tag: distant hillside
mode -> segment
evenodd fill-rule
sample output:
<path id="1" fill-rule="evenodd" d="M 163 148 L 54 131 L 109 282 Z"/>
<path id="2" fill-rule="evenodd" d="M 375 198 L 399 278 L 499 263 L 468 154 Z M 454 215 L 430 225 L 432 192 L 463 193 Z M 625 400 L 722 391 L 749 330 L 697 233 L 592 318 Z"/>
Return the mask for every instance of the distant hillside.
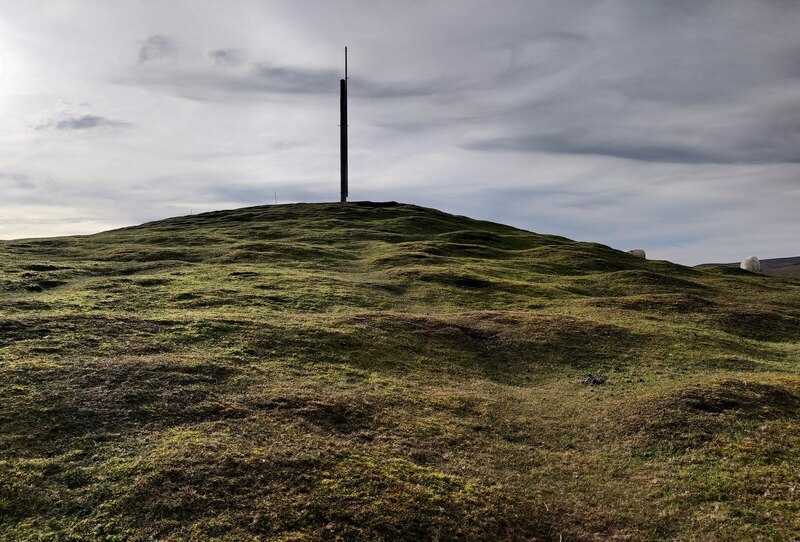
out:
<path id="1" fill-rule="evenodd" d="M 768 275 L 800 278 L 800 256 L 796 257 L 781 258 L 765 259 L 760 259 L 763 273 Z M 720 263 L 702 264 L 696 267 L 709 267 L 714 266 L 739 268 L 740 262 L 735 262 L 731 263 Z"/>
<path id="2" fill-rule="evenodd" d="M 0 242 L 0 540 L 269 541 L 793 540 L 800 531 L 797 455 L 800 441 L 800 281 L 717 267 L 699 269 L 637 258 L 602 245 L 539 234 L 411 205 L 363 202 L 264 206 L 178 217 L 94 235 Z"/>
<path id="3" fill-rule="evenodd" d="M 769 269 L 766 272 L 766 274 L 774 276 L 791 277 L 796 278 L 800 278 L 800 264 L 795 264 L 793 265 L 787 265 L 775 268 Z"/>

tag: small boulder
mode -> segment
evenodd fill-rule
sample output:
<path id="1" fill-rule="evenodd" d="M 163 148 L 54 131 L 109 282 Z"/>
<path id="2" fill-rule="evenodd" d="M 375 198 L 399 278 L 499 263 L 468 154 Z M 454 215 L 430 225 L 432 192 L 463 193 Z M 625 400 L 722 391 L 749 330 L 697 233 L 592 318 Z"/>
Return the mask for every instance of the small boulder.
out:
<path id="1" fill-rule="evenodd" d="M 642 249 L 635 249 L 627 251 L 627 253 L 636 257 L 646 259 L 646 254 L 644 250 Z"/>
<path id="2" fill-rule="evenodd" d="M 748 272 L 757 273 L 761 272 L 761 266 L 760 262 L 758 258 L 754 256 L 748 256 L 740 263 L 740 268 Z"/>

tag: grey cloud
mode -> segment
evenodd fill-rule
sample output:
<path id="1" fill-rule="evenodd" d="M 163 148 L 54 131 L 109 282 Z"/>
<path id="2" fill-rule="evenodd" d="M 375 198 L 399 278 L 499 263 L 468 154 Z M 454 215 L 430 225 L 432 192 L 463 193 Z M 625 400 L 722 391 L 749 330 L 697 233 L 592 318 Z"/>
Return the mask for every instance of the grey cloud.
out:
<path id="1" fill-rule="evenodd" d="M 422 97 L 447 94 L 458 90 L 460 85 L 455 81 L 425 81 L 418 83 L 399 82 L 395 83 L 381 83 L 371 80 L 358 77 L 350 77 L 348 84 L 348 93 L 355 97 L 383 99 Z"/>
<path id="2" fill-rule="evenodd" d="M 36 185 L 28 175 L 13 173 L 0 172 L 0 184 L 4 184 L 12 188 L 28 189 L 32 189 L 36 188 Z"/>
<path id="3" fill-rule="evenodd" d="M 276 92 L 311 94 L 319 94 L 336 93 L 339 89 L 339 81 L 343 74 L 335 70 L 317 70 L 283 67 L 277 67 L 265 64 L 255 64 L 252 73 L 252 77 L 245 80 L 245 87 L 256 88 Z M 348 81 L 348 93 L 353 97 L 376 98 L 393 98 L 422 96 L 434 94 L 445 91 L 441 83 L 430 82 L 421 84 L 400 83 L 396 84 L 382 84 L 376 81 L 359 77 L 351 77 Z"/>
<path id="4" fill-rule="evenodd" d="M 68 116 L 45 121 L 36 125 L 34 129 L 38 130 L 53 129 L 60 130 L 88 130 L 98 128 L 129 128 L 133 126 L 131 123 L 109 119 L 101 116 L 89 114 L 85 114 L 77 116 Z"/>
<path id="5" fill-rule="evenodd" d="M 243 54 L 242 50 L 238 49 L 213 49 L 215 50 L 210 50 L 206 53 L 213 61 L 216 66 L 234 66 L 240 64 L 242 60 Z"/>
<path id="6" fill-rule="evenodd" d="M 161 35 L 153 35 L 144 40 L 138 54 L 138 63 L 143 64 L 160 59 L 168 58 L 172 59 L 177 56 L 177 47 L 168 37 Z"/>
<path id="7" fill-rule="evenodd" d="M 177 95 L 197 99 L 222 100 L 235 100 L 243 96 L 263 94 L 333 95 L 339 92 L 339 81 L 342 75 L 338 70 L 279 66 L 267 63 L 253 63 L 244 71 L 231 71 L 209 70 L 202 67 L 149 69 L 134 73 L 132 77 L 123 81 L 129 84 L 159 87 Z M 456 87 L 455 82 L 429 81 L 421 83 L 381 83 L 371 79 L 352 76 L 347 83 L 350 96 L 371 99 L 386 99 L 429 96 L 444 93 Z M 215 59 L 220 57 L 227 58 L 226 54 L 208 54 Z"/>
<path id="8" fill-rule="evenodd" d="M 339 75 L 336 70 L 320 70 L 272 66 L 267 64 L 259 63 L 253 66 L 250 74 L 240 81 L 245 89 L 257 89 L 266 91 L 307 94 L 329 93 L 337 91 Z"/>
<path id="9" fill-rule="evenodd" d="M 333 94 L 338 92 L 338 81 L 335 76 L 326 78 L 322 71 L 308 70 L 295 70 L 283 68 L 268 68 L 261 66 L 256 66 L 246 72 L 236 71 L 206 70 L 201 68 L 183 69 L 182 68 L 140 71 L 118 81 L 129 85 L 156 88 L 166 93 L 194 100 L 222 102 L 233 102 L 243 99 L 254 98 L 268 94 Z"/>
<path id="10" fill-rule="evenodd" d="M 605 8 L 606 23 L 572 32 L 521 37 L 511 42 L 508 69 L 492 80 L 491 96 L 475 110 L 484 109 L 482 118 L 470 126 L 489 136 L 464 137 L 460 148 L 488 152 L 505 151 L 531 152 L 561 155 L 595 155 L 657 163 L 718 164 L 800 163 L 800 80 L 798 76 L 797 43 L 787 22 L 800 14 L 800 4 L 762 5 L 740 1 L 731 6 L 718 2 L 668 4 L 611 2 Z M 770 39 L 756 32 L 741 32 L 743 28 L 770 27 Z"/>
<path id="11" fill-rule="evenodd" d="M 492 136 L 476 137 L 462 141 L 461 148 L 483 151 L 509 151 L 575 155 L 598 155 L 645 162 L 698 164 L 741 164 L 800 163 L 800 102 L 789 87 L 737 101 L 732 104 L 683 107 L 668 106 L 663 104 L 630 104 L 617 102 L 598 93 L 583 100 L 566 90 L 560 102 L 552 96 L 502 114 L 497 130 Z"/>
<path id="12" fill-rule="evenodd" d="M 706 147 L 697 147 L 676 143 L 649 142 L 642 140 L 615 141 L 611 140 L 585 140 L 557 134 L 545 134 L 516 137 L 507 137 L 487 139 L 467 143 L 461 146 L 466 149 L 484 151 L 496 151 L 500 150 L 543 153 L 599 155 L 639 161 L 667 163 L 702 164 L 752 164 L 782 162 L 800 163 L 800 151 L 791 148 L 781 149 L 769 147 L 717 149 Z"/>

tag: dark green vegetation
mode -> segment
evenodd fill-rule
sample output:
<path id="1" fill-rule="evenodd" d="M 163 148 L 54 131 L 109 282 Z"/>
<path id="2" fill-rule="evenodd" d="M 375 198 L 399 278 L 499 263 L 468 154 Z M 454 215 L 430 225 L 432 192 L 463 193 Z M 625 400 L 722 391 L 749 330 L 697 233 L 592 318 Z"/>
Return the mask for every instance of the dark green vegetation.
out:
<path id="1" fill-rule="evenodd" d="M 607 247 L 536 234 L 407 205 L 335 204 L 260 207 L 177 218 L 91 236 L 1 242 L 0 256 L 0 538 L 10 540 L 797 540 L 800 518 L 800 281 L 719 268 L 697 269 L 638 259 Z"/>

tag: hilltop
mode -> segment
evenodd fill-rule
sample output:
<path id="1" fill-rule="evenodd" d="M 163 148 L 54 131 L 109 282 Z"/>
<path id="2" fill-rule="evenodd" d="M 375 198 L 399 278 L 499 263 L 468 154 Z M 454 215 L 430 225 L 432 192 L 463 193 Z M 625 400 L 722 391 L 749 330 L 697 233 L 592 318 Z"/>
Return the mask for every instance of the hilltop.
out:
<path id="1" fill-rule="evenodd" d="M 576 242 L 405 204 L 365 203 L 262 206 L 179 217 L 93 235 L 0 242 L 0 537 L 4 540 L 769 540 L 791 540 L 800 530 L 800 429 L 800 280 L 760 275 L 727 268 L 693 268 L 637 258 L 602 245 Z"/>

